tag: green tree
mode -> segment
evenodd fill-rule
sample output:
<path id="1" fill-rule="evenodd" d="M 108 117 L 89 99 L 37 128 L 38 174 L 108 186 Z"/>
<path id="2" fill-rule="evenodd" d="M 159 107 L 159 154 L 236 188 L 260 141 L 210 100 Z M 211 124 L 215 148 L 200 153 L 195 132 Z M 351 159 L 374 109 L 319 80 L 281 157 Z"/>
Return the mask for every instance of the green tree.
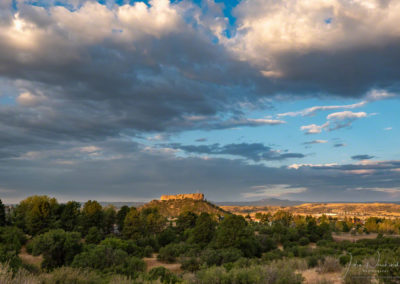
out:
<path id="1" fill-rule="evenodd" d="M 143 226 L 140 214 L 138 210 L 134 207 L 131 207 L 129 212 L 127 213 L 124 221 L 123 232 L 124 237 L 130 239 L 137 239 L 141 237 L 142 235 Z"/>
<path id="2" fill-rule="evenodd" d="M 5 208 L 4 203 L 3 205 L 1 198 L 0 201 L 0 226 L 5 226 L 6 224 L 6 215 Z"/>
<path id="3" fill-rule="evenodd" d="M 51 269 L 65 265 L 69 265 L 72 261 L 75 255 L 81 252 L 81 237 L 80 233 L 76 232 L 66 232 L 61 229 L 56 229 L 35 237 L 33 240 L 31 245 L 33 254 L 36 255 L 42 254 L 44 258 L 42 263 L 42 267 L 47 269 Z"/>
<path id="4" fill-rule="evenodd" d="M 114 225 L 116 222 L 116 211 L 114 206 L 108 206 L 103 210 L 104 218 L 104 223 L 103 230 L 106 235 L 112 233 L 113 231 Z"/>
<path id="5" fill-rule="evenodd" d="M 126 216 L 129 211 L 130 210 L 128 206 L 125 205 L 121 207 L 120 210 L 119 209 L 116 216 L 116 220 L 118 227 L 119 231 L 121 232 L 123 231 L 124 221 Z"/>
<path id="6" fill-rule="evenodd" d="M 191 232 L 191 234 L 189 240 L 191 242 L 199 245 L 203 247 L 207 245 L 213 238 L 215 234 L 215 230 L 216 224 L 215 222 L 209 214 L 204 212 L 197 218 L 195 226 Z"/>
<path id="7" fill-rule="evenodd" d="M 98 244 L 102 239 L 103 241 L 104 236 L 103 231 L 97 227 L 91 227 L 88 232 L 88 233 L 85 238 L 86 243 L 91 244 Z"/>
<path id="8" fill-rule="evenodd" d="M 82 217 L 81 215 L 82 221 L 82 229 L 84 234 L 86 235 L 88 231 L 91 227 L 103 227 L 104 221 L 104 216 L 102 208 L 102 206 L 96 201 L 88 200 L 84 205 L 82 211 Z"/>
<path id="9" fill-rule="evenodd" d="M 8 226 L 6 227 L 1 227 L 0 230 L 0 244 L 1 244 L 7 247 L 7 250 L 12 250 L 16 252 L 17 253 L 19 252 L 22 246 L 26 241 L 26 237 L 23 231 L 16 227 L 12 227 Z"/>
<path id="10" fill-rule="evenodd" d="M 224 219 L 220 224 L 217 230 L 216 235 L 216 244 L 217 248 L 240 247 L 242 241 L 251 236 L 251 235 L 247 227 L 247 223 L 245 219 L 241 216 L 237 215 L 227 215 Z"/>
<path id="11" fill-rule="evenodd" d="M 190 211 L 185 211 L 180 214 L 176 222 L 176 227 L 179 233 L 181 233 L 188 229 L 192 228 L 194 227 L 196 223 L 197 215 L 194 213 Z"/>
<path id="12" fill-rule="evenodd" d="M 74 201 L 70 201 L 65 204 L 63 204 L 61 208 L 60 219 L 60 224 L 62 228 L 66 231 L 72 231 L 76 230 L 79 222 L 80 214 L 80 208 L 81 206 L 79 202 Z"/>
<path id="13" fill-rule="evenodd" d="M 31 235 L 35 235 L 47 231 L 55 226 L 56 217 L 56 213 L 58 206 L 57 200 L 54 198 L 50 198 L 47 196 L 36 196 L 36 195 L 27 198 L 21 202 L 16 208 L 15 213 L 15 221 L 18 226 Z"/>
<path id="14" fill-rule="evenodd" d="M 155 235 L 159 233 L 164 229 L 166 222 L 166 218 L 160 214 L 157 208 L 145 208 L 147 209 L 143 209 L 140 213 L 142 221 L 142 225 L 144 226 L 142 232 L 144 236 Z"/>
<path id="15" fill-rule="evenodd" d="M 77 268 L 91 268 L 101 270 L 104 272 L 108 272 L 115 271 L 115 267 L 123 264 L 128 258 L 128 254 L 124 251 L 120 249 L 115 249 L 102 245 L 88 247 L 85 251 L 75 256 L 73 261 L 71 265 Z"/>

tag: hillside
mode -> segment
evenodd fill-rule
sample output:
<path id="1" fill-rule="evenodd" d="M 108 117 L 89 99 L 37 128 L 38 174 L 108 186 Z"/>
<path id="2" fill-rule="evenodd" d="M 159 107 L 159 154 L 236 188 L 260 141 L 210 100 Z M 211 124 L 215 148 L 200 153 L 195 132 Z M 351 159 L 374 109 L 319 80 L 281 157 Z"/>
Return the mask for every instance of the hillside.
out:
<path id="1" fill-rule="evenodd" d="M 168 217 L 175 217 L 179 216 L 182 212 L 189 211 L 199 214 L 204 212 L 215 215 L 224 215 L 228 213 L 228 212 L 217 206 L 205 200 L 183 199 L 176 199 L 174 200 L 154 200 L 140 207 L 139 206 L 139 210 L 145 208 L 157 208 L 162 215 Z"/>

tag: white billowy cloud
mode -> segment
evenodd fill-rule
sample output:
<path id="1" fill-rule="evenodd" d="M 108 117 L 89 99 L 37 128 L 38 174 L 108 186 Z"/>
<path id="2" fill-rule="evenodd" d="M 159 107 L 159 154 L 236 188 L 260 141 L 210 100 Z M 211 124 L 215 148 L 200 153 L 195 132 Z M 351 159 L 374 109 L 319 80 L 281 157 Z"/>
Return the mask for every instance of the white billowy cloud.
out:
<path id="1" fill-rule="evenodd" d="M 232 50 L 244 60 L 249 60 L 259 67 L 264 75 L 268 77 L 284 77 L 292 75 L 299 75 L 298 70 L 288 70 L 286 61 L 279 55 L 296 53 L 298 58 L 312 52 L 317 54 L 334 51 L 340 52 L 361 47 L 378 48 L 400 36 L 400 3 L 396 1 L 364 0 L 356 1 L 347 1 L 335 0 L 331 1 L 319 0 L 311 1 L 303 0 L 297 1 L 285 0 L 281 1 L 265 0 L 243 1 L 236 10 L 238 26 L 238 35 L 230 42 Z"/>
<path id="2" fill-rule="evenodd" d="M 320 133 L 324 130 L 331 131 L 350 126 L 352 122 L 357 119 L 367 117 L 367 114 L 364 112 L 358 112 L 345 111 L 341 112 L 338 112 L 327 115 L 327 122 L 321 125 L 312 124 L 310 125 L 301 126 L 301 130 L 308 134 L 315 134 Z"/>

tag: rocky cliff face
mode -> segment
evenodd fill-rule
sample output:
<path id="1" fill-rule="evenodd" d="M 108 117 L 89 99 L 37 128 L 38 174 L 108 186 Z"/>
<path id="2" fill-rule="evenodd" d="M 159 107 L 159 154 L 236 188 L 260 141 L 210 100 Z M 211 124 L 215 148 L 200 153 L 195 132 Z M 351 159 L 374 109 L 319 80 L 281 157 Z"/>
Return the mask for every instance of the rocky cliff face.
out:
<path id="1" fill-rule="evenodd" d="M 163 195 L 161 196 L 161 200 L 180 200 L 187 199 L 200 200 L 204 200 L 204 194 L 200 193 L 194 193 L 190 194 L 186 194 L 170 195 Z"/>

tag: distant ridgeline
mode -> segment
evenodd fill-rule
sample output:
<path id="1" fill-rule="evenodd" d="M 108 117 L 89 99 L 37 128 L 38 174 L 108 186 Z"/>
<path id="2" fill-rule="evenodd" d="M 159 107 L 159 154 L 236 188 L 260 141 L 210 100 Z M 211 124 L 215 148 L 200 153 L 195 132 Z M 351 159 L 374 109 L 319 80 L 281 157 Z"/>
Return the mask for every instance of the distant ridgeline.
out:
<path id="1" fill-rule="evenodd" d="M 202 193 L 192 193 L 190 194 L 186 194 L 168 195 L 162 195 L 160 199 L 163 201 L 164 200 L 180 200 L 187 199 L 200 200 L 204 200 L 204 194 Z"/>

